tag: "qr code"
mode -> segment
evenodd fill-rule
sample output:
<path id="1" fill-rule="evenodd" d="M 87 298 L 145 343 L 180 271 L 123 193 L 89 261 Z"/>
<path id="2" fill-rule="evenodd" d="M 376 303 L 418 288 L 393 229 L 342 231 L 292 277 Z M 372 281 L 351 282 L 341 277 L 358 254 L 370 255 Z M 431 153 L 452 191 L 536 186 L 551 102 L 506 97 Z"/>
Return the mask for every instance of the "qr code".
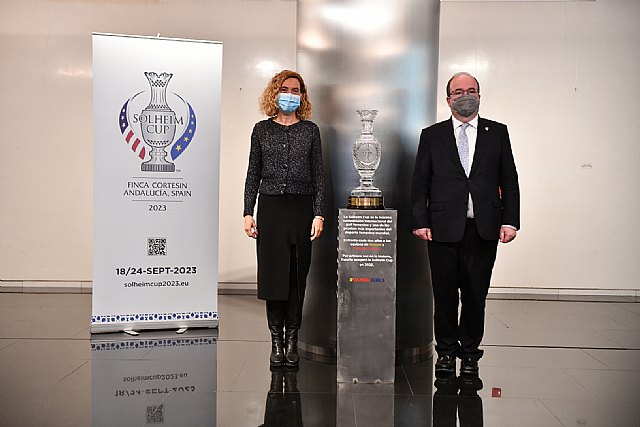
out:
<path id="1" fill-rule="evenodd" d="M 154 406 L 147 406 L 147 424 L 164 423 L 164 404 Z"/>
<path id="2" fill-rule="evenodd" d="M 148 256 L 167 256 L 167 238 L 148 238 Z"/>

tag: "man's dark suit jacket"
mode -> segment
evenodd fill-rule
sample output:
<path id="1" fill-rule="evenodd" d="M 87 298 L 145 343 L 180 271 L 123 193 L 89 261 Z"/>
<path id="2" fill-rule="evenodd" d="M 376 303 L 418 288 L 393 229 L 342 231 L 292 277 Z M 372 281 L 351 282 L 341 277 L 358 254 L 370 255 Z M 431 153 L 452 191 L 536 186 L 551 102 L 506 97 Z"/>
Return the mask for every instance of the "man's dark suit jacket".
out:
<path id="1" fill-rule="evenodd" d="M 447 242 L 456 242 L 461 240 L 465 229 L 469 191 L 472 198 L 475 221 L 480 236 L 487 240 L 498 240 L 501 225 L 510 225 L 520 229 L 519 217 L 520 201 L 518 177 L 506 125 L 479 117 L 475 151 L 470 173 L 468 179 L 460 162 L 451 118 L 422 130 L 414 172 L 412 190 L 412 229 L 431 228 L 434 241 Z"/>

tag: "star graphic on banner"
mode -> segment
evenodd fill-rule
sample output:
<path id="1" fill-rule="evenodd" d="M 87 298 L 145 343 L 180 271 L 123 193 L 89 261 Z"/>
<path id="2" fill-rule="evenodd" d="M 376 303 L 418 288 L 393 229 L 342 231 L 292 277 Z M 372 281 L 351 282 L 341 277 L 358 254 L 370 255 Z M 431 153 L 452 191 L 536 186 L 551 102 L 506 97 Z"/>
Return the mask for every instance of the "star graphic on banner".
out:
<path id="1" fill-rule="evenodd" d="M 195 113 L 190 105 L 187 102 L 187 106 L 189 110 L 187 125 L 182 134 L 176 140 L 171 150 L 171 156 L 174 160 L 183 153 L 184 153 L 193 141 L 196 131 L 197 121 Z"/>

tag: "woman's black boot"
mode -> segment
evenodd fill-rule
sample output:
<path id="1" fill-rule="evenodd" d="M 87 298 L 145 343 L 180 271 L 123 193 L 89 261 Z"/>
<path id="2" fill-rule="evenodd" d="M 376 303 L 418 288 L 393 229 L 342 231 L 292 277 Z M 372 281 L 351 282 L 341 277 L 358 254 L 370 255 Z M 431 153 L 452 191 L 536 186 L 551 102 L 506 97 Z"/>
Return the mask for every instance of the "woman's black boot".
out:
<path id="1" fill-rule="evenodd" d="M 291 367 L 297 367 L 299 363 L 299 357 L 297 345 L 298 337 L 298 329 L 291 329 L 287 327 L 285 334 L 286 345 L 285 360 L 284 362 L 286 366 Z"/>
<path id="2" fill-rule="evenodd" d="M 285 359 L 283 336 L 284 318 L 285 318 L 284 303 L 280 301 L 267 301 L 267 315 L 268 325 L 271 335 L 272 347 L 270 357 L 270 365 L 273 367 L 278 367 L 283 366 Z"/>
<path id="3" fill-rule="evenodd" d="M 303 301 L 289 297 L 291 298 L 287 302 L 285 322 L 285 365 L 289 367 L 297 367 L 299 362 L 299 357 L 297 345 L 298 339 L 298 332 L 300 327 L 302 315 L 302 309 Z"/>

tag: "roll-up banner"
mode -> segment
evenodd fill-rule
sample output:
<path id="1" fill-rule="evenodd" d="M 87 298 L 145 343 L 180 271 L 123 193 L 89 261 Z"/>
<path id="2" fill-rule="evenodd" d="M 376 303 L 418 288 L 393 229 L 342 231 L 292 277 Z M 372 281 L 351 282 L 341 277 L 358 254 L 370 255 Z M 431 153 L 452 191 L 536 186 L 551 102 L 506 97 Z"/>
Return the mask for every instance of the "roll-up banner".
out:
<path id="1" fill-rule="evenodd" d="M 94 150 L 94 227 L 92 333 L 124 330 L 217 327 L 218 226 L 221 74 L 222 70 L 222 43 L 205 41 L 105 34 L 93 34 L 93 128 Z"/>

